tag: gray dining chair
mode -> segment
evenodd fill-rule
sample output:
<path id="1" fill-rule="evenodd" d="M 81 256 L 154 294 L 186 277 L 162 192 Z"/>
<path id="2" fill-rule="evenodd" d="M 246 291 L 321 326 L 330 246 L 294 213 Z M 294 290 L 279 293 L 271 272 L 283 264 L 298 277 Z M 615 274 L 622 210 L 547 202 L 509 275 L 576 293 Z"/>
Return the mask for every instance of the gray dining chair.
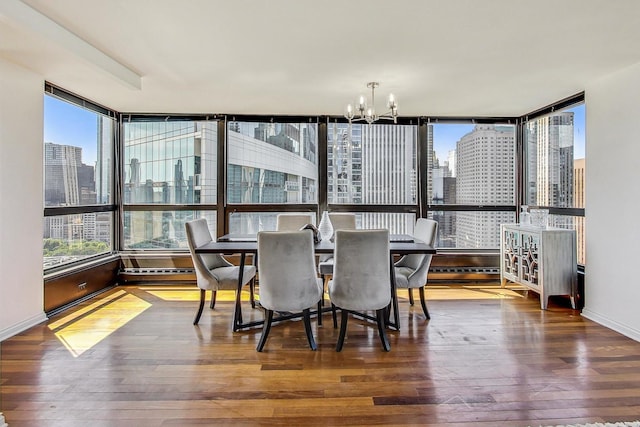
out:
<path id="1" fill-rule="evenodd" d="M 352 213 L 329 213 L 329 218 L 335 235 L 335 231 L 340 230 L 351 230 L 356 229 L 356 215 Z M 324 255 L 319 258 L 318 271 L 325 287 L 328 279 L 333 273 L 334 260 L 333 255 Z M 337 321 L 335 309 L 332 309 L 332 314 L 334 327 L 337 327 Z"/>
<path id="2" fill-rule="evenodd" d="M 391 292 L 390 277 L 391 262 L 389 248 L 389 230 L 338 230 L 335 234 L 334 267 L 333 276 L 328 285 L 330 299 L 332 304 L 341 310 L 341 323 L 339 337 L 336 347 L 336 351 L 341 351 L 345 340 L 347 329 L 347 323 L 350 312 L 375 311 L 379 336 L 384 350 L 389 351 L 390 345 L 385 332 L 386 311 L 391 301 Z"/>
<path id="3" fill-rule="evenodd" d="M 432 258 L 432 254 L 410 254 L 404 256 L 394 264 L 394 270 L 397 289 L 408 289 L 410 305 L 414 305 L 413 294 L 413 289 L 418 288 L 423 311 L 427 319 L 431 319 L 427 306 L 425 296 L 425 287 Z M 436 241 L 438 226 L 436 221 L 424 218 L 418 218 L 415 224 L 413 237 L 433 247 Z"/>
<path id="4" fill-rule="evenodd" d="M 193 324 L 197 325 L 201 316 L 206 298 L 206 290 L 212 291 L 210 308 L 214 309 L 218 290 L 234 290 L 240 293 L 240 288 L 248 283 L 250 283 L 251 301 L 254 301 L 253 293 L 254 289 L 253 285 L 256 272 L 255 266 L 244 266 L 241 287 L 238 287 L 238 282 L 240 270 L 240 266 L 235 266 L 219 254 L 200 254 L 195 252 L 196 248 L 213 241 L 206 219 L 202 218 L 190 221 L 185 224 L 188 244 L 195 270 L 197 285 L 200 290 L 200 304 Z M 237 314 L 241 307 L 236 307 Z"/>
<path id="5" fill-rule="evenodd" d="M 261 306 L 265 309 L 265 319 L 261 338 L 257 347 L 258 353 L 263 350 L 271 328 L 274 312 L 302 313 L 307 340 L 311 349 L 316 350 L 316 344 L 312 333 L 310 319 L 310 308 L 319 303 L 322 297 L 323 289 L 321 279 L 317 277 L 315 263 L 313 234 L 310 229 L 300 231 L 267 231 L 259 232 L 257 236 L 258 242 L 259 297 Z"/>
<path id="6" fill-rule="evenodd" d="M 306 213 L 304 214 L 278 214 L 277 218 L 276 231 L 297 231 L 307 224 L 313 224 L 313 213 Z"/>

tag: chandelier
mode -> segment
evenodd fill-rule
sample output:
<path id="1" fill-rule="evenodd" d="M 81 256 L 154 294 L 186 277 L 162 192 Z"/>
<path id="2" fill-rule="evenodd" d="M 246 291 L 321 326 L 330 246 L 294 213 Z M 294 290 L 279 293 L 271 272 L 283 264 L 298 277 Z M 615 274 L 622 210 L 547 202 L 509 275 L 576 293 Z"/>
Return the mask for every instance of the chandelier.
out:
<path id="1" fill-rule="evenodd" d="M 377 120 L 382 119 L 393 120 L 394 123 L 397 123 L 397 102 L 393 94 L 390 94 L 388 98 L 387 107 L 390 110 L 385 113 L 378 115 L 375 110 L 375 89 L 379 86 L 379 82 L 369 82 L 366 87 L 371 89 L 371 103 L 367 104 L 367 99 L 362 95 L 360 96 L 358 104 L 355 108 L 351 103 L 346 106 L 344 117 L 348 119 L 349 123 L 360 121 L 365 121 L 370 125 Z"/>

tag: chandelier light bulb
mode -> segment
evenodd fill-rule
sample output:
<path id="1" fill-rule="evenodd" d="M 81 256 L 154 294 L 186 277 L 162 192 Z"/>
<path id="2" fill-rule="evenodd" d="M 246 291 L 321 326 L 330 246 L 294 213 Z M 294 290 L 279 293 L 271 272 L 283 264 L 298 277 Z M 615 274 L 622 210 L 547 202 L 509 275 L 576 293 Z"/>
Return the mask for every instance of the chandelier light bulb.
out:
<path id="1" fill-rule="evenodd" d="M 348 119 L 352 119 L 354 116 L 353 108 L 352 104 L 348 104 L 346 107 L 345 112 L 345 117 Z"/>
<path id="2" fill-rule="evenodd" d="M 359 104 L 358 108 L 361 114 L 362 115 L 364 111 L 365 111 L 367 106 L 366 99 L 362 94 L 359 98 Z"/>
<path id="3" fill-rule="evenodd" d="M 397 106 L 395 98 L 393 94 L 391 94 L 389 95 L 388 104 L 388 108 L 389 108 L 393 110 L 397 108 Z"/>

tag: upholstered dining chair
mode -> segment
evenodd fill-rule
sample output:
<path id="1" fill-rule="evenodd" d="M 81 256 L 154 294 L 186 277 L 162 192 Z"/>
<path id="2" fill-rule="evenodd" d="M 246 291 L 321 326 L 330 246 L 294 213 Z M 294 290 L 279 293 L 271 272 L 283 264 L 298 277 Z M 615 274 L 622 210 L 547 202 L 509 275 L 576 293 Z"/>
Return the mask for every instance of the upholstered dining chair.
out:
<path id="1" fill-rule="evenodd" d="M 277 218 L 276 231 L 298 231 L 307 224 L 311 224 L 314 222 L 312 212 L 307 214 L 278 214 Z"/>
<path id="2" fill-rule="evenodd" d="M 196 248 L 213 240 L 208 227 L 206 219 L 202 218 L 185 223 L 188 244 L 195 270 L 197 285 L 200 289 L 200 304 L 193 325 L 198 324 L 201 316 L 206 298 L 206 290 L 212 290 L 210 309 L 214 308 L 218 290 L 235 290 L 239 293 L 238 282 L 240 267 L 232 264 L 219 254 L 200 254 L 195 252 Z M 253 284 L 256 273 L 255 266 L 244 266 L 242 286 L 250 283 L 251 299 L 253 302 Z"/>
<path id="3" fill-rule="evenodd" d="M 310 308 L 320 302 L 323 290 L 321 279 L 316 275 L 313 234 L 311 230 L 301 231 L 263 231 L 258 233 L 258 267 L 260 278 L 258 287 L 260 303 L 265 311 L 265 319 L 262 334 L 257 347 L 258 353 L 263 350 L 271 328 L 274 312 L 286 312 L 297 313 L 302 312 L 305 330 L 309 345 L 312 350 L 316 350 L 316 344 L 312 333 L 310 319 Z"/>
<path id="4" fill-rule="evenodd" d="M 347 330 L 347 323 L 350 312 L 375 311 L 379 336 L 384 350 L 389 351 L 390 345 L 385 332 L 386 309 L 390 305 L 391 299 L 390 273 L 391 263 L 389 248 L 389 230 L 337 230 L 335 234 L 334 265 L 333 277 L 329 282 L 328 286 L 331 303 L 341 310 L 341 326 L 336 351 L 341 351 L 343 346 Z"/>
<path id="5" fill-rule="evenodd" d="M 332 225 L 335 237 L 335 231 L 340 230 L 351 230 L 356 229 L 356 215 L 352 213 L 329 213 L 329 219 Z M 328 279 L 333 273 L 334 260 L 333 255 L 325 255 L 320 257 L 318 265 L 318 272 L 325 285 Z M 334 327 L 337 327 L 337 321 L 335 309 L 333 309 L 332 312 Z"/>
<path id="6" fill-rule="evenodd" d="M 397 289 L 408 289 L 410 304 L 413 305 L 413 289 L 418 288 L 423 311 L 427 319 L 431 319 L 427 306 L 425 296 L 425 287 L 432 258 L 432 254 L 410 254 L 404 256 L 394 264 L 394 270 Z M 424 218 L 418 218 L 415 225 L 413 236 L 417 239 L 434 247 L 436 241 L 438 226 L 436 221 Z"/>

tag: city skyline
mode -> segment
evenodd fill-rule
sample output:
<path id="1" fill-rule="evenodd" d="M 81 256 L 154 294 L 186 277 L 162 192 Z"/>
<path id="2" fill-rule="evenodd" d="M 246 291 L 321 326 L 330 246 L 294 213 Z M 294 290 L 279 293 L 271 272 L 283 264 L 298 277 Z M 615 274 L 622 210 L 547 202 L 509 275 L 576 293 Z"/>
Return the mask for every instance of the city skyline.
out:
<path id="1" fill-rule="evenodd" d="M 87 141 L 95 140 L 96 127 L 91 125 L 91 120 L 95 124 L 97 120 L 94 112 L 87 110 L 51 96 L 44 95 L 44 141 L 60 144 L 80 146 L 84 148 L 83 154 L 86 164 L 95 165 L 97 154 L 95 147 L 85 146 Z M 434 124 L 434 151 L 441 162 L 447 159 L 449 151 L 455 150 L 455 146 L 462 136 L 473 130 L 474 124 L 459 124 L 444 125 Z M 586 117 L 585 104 L 574 107 L 566 110 L 574 113 L 574 159 L 585 158 L 585 125 Z M 70 122 L 74 126 L 69 126 Z"/>
<path id="2" fill-rule="evenodd" d="M 465 124 L 437 123 L 427 125 L 427 170 L 418 175 L 418 127 L 414 125 L 375 124 L 371 126 L 328 123 L 327 196 L 330 204 L 395 205 L 415 205 L 418 201 L 418 177 L 422 177 L 428 193 L 429 216 L 440 223 L 437 247 L 480 248 L 497 248 L 499 224 L 515 222 L 515 213 L 503 210 L 479 211 L 438 210 L 436 205 L 503 206 L 515 204 L 516 125 L 510 124 Z M 229 122 L 226 130 L 227 150 L 224 164 L 218 164 L 218 121 L 141 121 L 125 122 L 121 135 L 124 146 L 122 196 L 125 205 L 155 204 L 168 205 L 217 203 L 217 172 L 220 167 L 226 168 L 226 202 L 233 204 L 266 204 L 317 203 L 318 174 L 318 132 L 316 123 Z M 64 143 L 45 140 L 46 157 L 45 161 L 46 183 L 52 206 L 95 204 L 96 195 L 100 196 L 100 203 L 108 203 L 109 187 L 96 192 L 98 182 L 111 182 L 110 176 L 102 173 L 110 170 L 114 120 L 69 104 L 55 99 L 44 113 L 74 111 L 74 116 L 57 117 L 62 129 L 74 123 L 80 130 L 65 138 L 62 133 L 47 133 L 64 139 Z M 563 207 L 573 198 L 572 182 L 576 127 L 574 108 L 527 122 L 527 129 L 542 125 L 536 139 L 527 140 L 529 188 L 542 189 Z M 184 221 L 205 215 L 213 226 L 218 222 L 214 211 L 204 209 L 189 211 L 159 209 L 124 210 L 124 248 L 184 248 Z M 388 228 L 394 233 L 412 233 L 416 215 L 398 212 L 360 212 L 357 221 L 362 228 Z M 257 212 L 232 214 L 229 231 L 249 234 L 273 228 L 275 215 Z M 84 232 L 81 217 L 77 221 L 61 216 L 58 221 L 48 220 L 52 234 L 73 239 L 97 234 Z M 88 190 L 86 183 L 87 151 L 96 153 L 94 191 Z M 555 171 L 553 175 L 535 174 L 538 160 L 546 162 Z M 74 138 L 83 142 L 77 146 L 68 143 Z M 569 122 L 560 121 L 559 117 L 572 117 Z M 95 218 L 85 217 L 94 225 Z M 536 134 L 528 131 L 526 137 Z"/>

